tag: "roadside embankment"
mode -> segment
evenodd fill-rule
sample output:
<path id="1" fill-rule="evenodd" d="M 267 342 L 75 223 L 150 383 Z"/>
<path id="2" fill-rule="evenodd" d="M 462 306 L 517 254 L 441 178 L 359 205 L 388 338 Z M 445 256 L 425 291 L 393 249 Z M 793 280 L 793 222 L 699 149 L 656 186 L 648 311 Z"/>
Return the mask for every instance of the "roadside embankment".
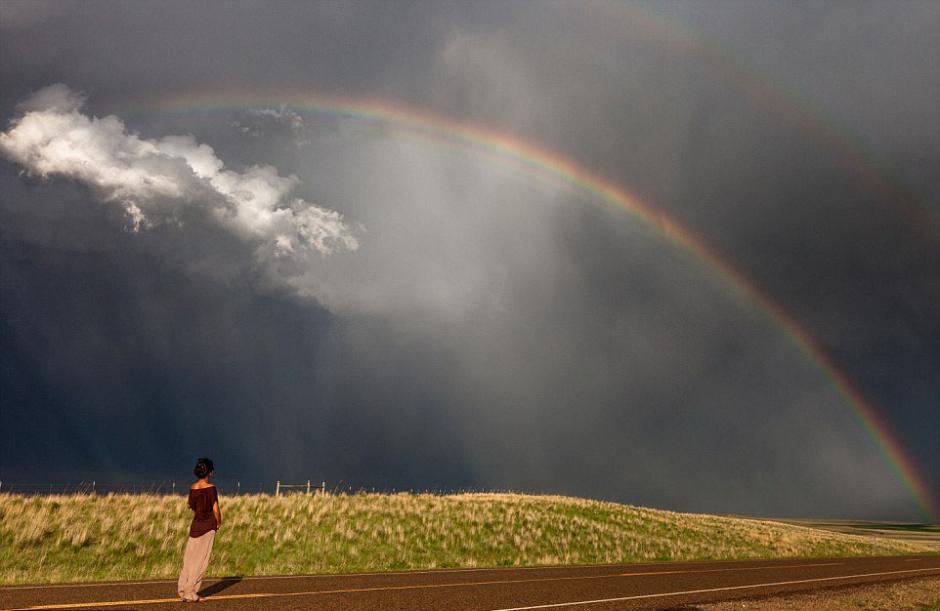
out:
<path id="1" fill-rule="evenodd" d="M 444 496 L 427 494 L 282 495 L 251 495 L 221 498 L 225 521 L 215 543 L 209 570 L 212 576 L 357 572 L 431 568 L 619 563 L 646 561 L 883 555 L 930 552 L 936 549 L 913 542 L 834 532 L 777 522 L 665 511 L 567 497 L 508 494 L 469 494 Z M 191 516 L 184 497 L 156 495 L 86 495 L 37 497 L 0 494 L 0 584 L 171 578 L 177 576 Z"/>

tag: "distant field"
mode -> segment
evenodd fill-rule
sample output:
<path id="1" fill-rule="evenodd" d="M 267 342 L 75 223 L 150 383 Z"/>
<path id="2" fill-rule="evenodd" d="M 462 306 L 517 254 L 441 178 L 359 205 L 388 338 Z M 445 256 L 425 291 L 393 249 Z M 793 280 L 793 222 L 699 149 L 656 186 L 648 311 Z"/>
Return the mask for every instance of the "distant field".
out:
<path id="1" fill-rule="evenodd" d="M 854 534 L 909 542 L 922 545 L 940 553 L 940 525 L 909 523 L 900 523 L 842 520 L 810 520 L 780 520 L 786 523 L 848 534 Z"/>
<path id="2" fill-rule="evenodd" d="M 212 576 L 353 572 L 428 568 L 613 563 L 645 561 L 902 554 L 938 551 L 935 545 L 924 542 L 830 531 L 779 522 L 670 512 L 564 497 L 505 494 L 417 495 L 354 494 L 274 497 L 260 494 L 221 499 L 225 522 L 216 541 L 209 569 Z M 36 497 L 0 494 L 0 584 L 168 578 L 177 577 L 191 514 L 182 496 L 140 495 L 85 495 Z"/>

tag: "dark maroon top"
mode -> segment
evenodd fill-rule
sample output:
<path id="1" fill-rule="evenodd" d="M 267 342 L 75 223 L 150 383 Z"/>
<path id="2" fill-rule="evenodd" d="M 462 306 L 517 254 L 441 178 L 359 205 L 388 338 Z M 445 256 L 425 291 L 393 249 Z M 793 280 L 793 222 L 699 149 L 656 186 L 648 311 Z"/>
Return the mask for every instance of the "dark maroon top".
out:
<path id="1" fill-rule="evenodd" d="M 198 537 L 203 535 L 212 530 L 217 530 L 218 526 L 212 509 L 218 498 L 217 491 L 215 486 L 208 486 L 208 487 L 197 489 L 190 489 L 188 503 L 190 508 L 195 512 L 190 531 L 190 537 Z"/>

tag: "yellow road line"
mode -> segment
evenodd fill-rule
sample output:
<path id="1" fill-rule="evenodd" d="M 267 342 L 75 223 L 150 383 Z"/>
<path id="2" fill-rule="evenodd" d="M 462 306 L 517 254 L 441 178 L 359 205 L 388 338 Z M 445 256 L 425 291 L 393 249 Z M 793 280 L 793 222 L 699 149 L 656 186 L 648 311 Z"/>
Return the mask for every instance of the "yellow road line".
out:
<path id="1" fill-rule="evenodd" d="M 70 609 L 96 607 L 110 607 L 126 605 L 136 605 L 169 603 L 173 603 L 182 601 L 178 596 L 174 598 L 150 599 L 124 600 L 120 601 L 88 602 L 76 603 L 40 605 L 1 610 L 4 611 L 13 611 L 61 609 Z M 251 594 L 232 595 L 212 597 L 216 599 L 257 598 L 270 596 L 273 594 L 267 593 L 255 593 Z"/>
<path id="2" fill-rule="evenodd" d="M 803 568 L 813 566 L 827 566 L 845 564 L 840 562 L 822 563 L 734 568 L 616 573 L 599 575 L 508 580 L 494 580 L 471 582 L 457 582 L 437 584 L 413 584 L 397 586 L 382 586 L 294 592 L 217 595 L 203 598 L 205 602 L 251 598 L 303 596 L 409 590 L 491 585 L 598 579 L 656 575 L 702 573 L 748 570 L 794 568 Z M 134 600 L 49 604 L 7 609 L 1 611 L 29 611 L 99 607 L 110 607 L 124 605 L 140 605 L 178 602 L 180 598 L 163 598 L 161 599 L 142 599 Z"/>
<path id="3" fill-rule="evenodd" d="M 238 576 L 239 581 L 272 580 L 323 579 L 346 578 L 376 576 L 397 576 L 483 572 L 529 571 L 580 570 L 624 567 L 667 566 L 671 564 L 696 565 L 711 563 L 719 564 L 736 562 L 728 559 L 728 561 L 683 561 L 679 562 L 661 561 L 628 564 L 616 563 L 572 565 L 547 565 L 440 569 L 365 572 L 347 573 L 328 573 L 301 575 L 260 575 Z M 29 589 L 50 589 L 100 587 L 122 587 L 134 585 L 147 585 L 176 583 L 177 579 L 151 579 L 153 580 L 38 584 L 0 586 L 0 592 Z M 207 578 L 207 582 L 225 581 L 227 576 Z M 926 560 L 926 558 L 915 558 L 914 560 Z M 801 566 L 818 566 L 810 564 Z"/>
<path id="4" fill-rule="evenodd" d="M 739 571 L 747 571 L 773 569 L 792 568 L 817 567 L 820 566 L 833 566 L 846 564 L 843 562 L 832 562 L 830 563 L 822 563 L 791 565 L 786 565 L 755 567 L 744 567 L 717 569 L 704 569 L 694 570 L 676 571 L 674 572 L 689 573 L 705 573 L 716 572 Z"/>
<path id="5" fill-rule="evenodd" d="M 657 561 L 653 562 L 624 564 L 620 563 L 569 565 L 546 565 L 524 566 L 489 567 L 415 570 L 384 571 L 298 575 L 253 575 L 240 577 L 240 581 L 261 580 L 283 580 L 317 578 L 324 579 L 369 576 L 402 576 L 426 574 L 442 574 L 480 572 L 537 571 L 583 569 L 614 568 L 621 566 L 639 567 L 644 566 L 667 566 L 671 561 Z M 11 590 L 86 587 L 145 585 L 165 583 L 176 583 L 177 579 L 156 579 L 152 580 L 41 584 L 34 584 L 11 586 L 0 586 L 0 592 Z M 681 564 L 694 564 L 706 562 L 723 562 L 721 561 L 686 561 Z M 225 577 L 214 578 L 221 582 Z"/>

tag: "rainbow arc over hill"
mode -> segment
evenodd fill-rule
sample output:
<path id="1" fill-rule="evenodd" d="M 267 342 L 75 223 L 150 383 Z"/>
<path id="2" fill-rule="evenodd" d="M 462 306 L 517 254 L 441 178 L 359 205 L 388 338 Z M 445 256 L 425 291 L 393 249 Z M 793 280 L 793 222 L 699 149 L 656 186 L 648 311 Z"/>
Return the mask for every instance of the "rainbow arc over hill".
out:
<path id="1" fill-rule="evenodd" d="M 691 253 L 722 279 L 736 297 L 761 311 L 775 323 L 831 384 L 833 389 L 852 410 L 866 432 L 881 451 L 903 485 L 909 491 L 926 518 L 940 521 L 940 503 L 931 496 L 929 487 L 914 463 L 906 454 L 878 412 L 795 319 L 711 246 L 675 219 L 656 209 L 618 184 L 555 152 L 511 134 L 377 98 L 356 98 L 288 90 L 275 93 L 227 92 L 177 94 L 126 107 L 130 112 L 182 114 L 210 112 L 236 112 L 261 109 L 287 109 L 304 115 L 323 116 L 361 122 L 456 146 L 469 147 L 503 163 L 509 163 L 539 178 L 552 180 L 582 191 L 599 200 L 627 211 L 673 243 Z"/>

